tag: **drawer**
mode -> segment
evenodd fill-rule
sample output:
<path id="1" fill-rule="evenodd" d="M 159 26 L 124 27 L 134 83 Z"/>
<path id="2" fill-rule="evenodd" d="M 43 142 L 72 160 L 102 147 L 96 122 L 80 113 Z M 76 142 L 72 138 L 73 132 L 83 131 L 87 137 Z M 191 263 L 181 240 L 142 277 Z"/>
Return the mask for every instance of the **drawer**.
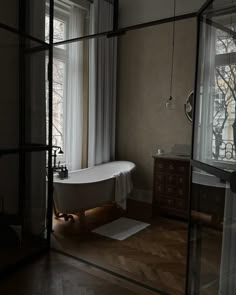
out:
<path id="1" fill-rule="evenodd" d="M 165 182 L 166 176 L 163 174 L 159 174 L 161 173 L 155 175 L 155 180 L 156 182 L 161 184 L 165 184 Z"/>
<path id="2" fill-rule="evenodd" d="M 177 198 L 182 199 L 187 199 L 186 193 L 186 189 L 184 187 L 170 186 L 166 186 L 166 188 L 165 193 L 167 197 Z"/>
<path id="3" fill-rule="evenodd" d="M 158 194 L 164 194 L 165 192 L 165 185 L 157 182 L 155 184 L 155 192 Z"/>
<path id="4" fill-rule="evenodd" d="M 176 209 L 181 210 L 186 210 L 187 208 L 185 200 L 175 200 L 175 203 Z"/>
<path id="5" fill-rule="evenodd" d="M 166 161 L 166 170 L 165 168 L 166 173 L 171 174 L 187 176 L 189 175 L 189 171 L 190 167 L 189 162 L 177 161 Z"/>
<path id="6" fill-rule="evenodd" d="M 169 174 L 168 176 L 167 174 L 165 180 L 166 178 L 166 185 L 169 186 L 176 186 L 177 184 L 177 177 L 175 175 Z"/>
<path id="7" fill-rule="evenodd" d="M 190 167 L 188 162 L 184 163 L 186 162 L 179 162 L 178 166 L 176 168 L 176 173 L 188 176 L 189 175 L 189 171 Z"/>
<path id="8" fill-rule="evenodd" d="M 156 160 L 155 163 L 155 173 L 157 173 L 164 172 L 165 170 L 166 165 L 166 161 L 164 160 Z"/>
<path id="9" fill-rule="evenodd" d="M 186 190 L 183 188 L 177 188 L 176 191 L 176 196 L 179 198 L 186 198 Z"/>
<path id="10" fill-rule="evenodd" d="M 175 195 L 176 195 L 176 187 L 172 186 L 166 186 L 166 194 L 168 195 L 172 195 L 170 196 Z"/>
<path id="11" fill-rule="evenodd" d="M 174 199 L 166 198 L 160 198 L 159 201 L 161 207 L 171 208 L 175 208 L 175 201 Z"/>
<path id="12" fill-rule="evenodd" d="M 166 172 L 170 174 L 176 174 L 176 168 L 177 166 L 175 161 L 168 161 L 166 164 Z"/>
<path id="13" fill-rule="evenodd" d="M 177 176 L 176 183 L 176 184 L 178 187 L 185 186 L 186 186 L 187 179 L 186 176 Z"/>
<path id="14" fill-rule="evenodd" d="M 181 176 L 181 175 L 168 174 L 170 175 L 166 175 L 165 179 L 166 181 L 166 185 L 168 186 L 185 187 L 187 182 L 187 179 L 185 175 Z"/>

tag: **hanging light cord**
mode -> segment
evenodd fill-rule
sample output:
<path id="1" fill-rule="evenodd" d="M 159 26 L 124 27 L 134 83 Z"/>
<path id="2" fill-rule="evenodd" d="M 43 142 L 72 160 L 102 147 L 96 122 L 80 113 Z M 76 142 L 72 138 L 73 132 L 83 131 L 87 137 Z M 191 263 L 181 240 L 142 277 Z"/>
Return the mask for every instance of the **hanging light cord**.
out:
<path id="1" fill-rule="evenodd" d="M 171 67 L 171 71 L 170 88 L 170 100 L 172 100 L 173 96 L 172 98 L 173 82 L 173 77 L 174 63 L 174 59 L 175 43 L 175 35 L 176 27 L 175 20 L 173 22 L 173 27 L 172 44 L 172 56 Z M 175 19 L 176 10 L 176 0 L 174 0 L 174 17 Z"/>

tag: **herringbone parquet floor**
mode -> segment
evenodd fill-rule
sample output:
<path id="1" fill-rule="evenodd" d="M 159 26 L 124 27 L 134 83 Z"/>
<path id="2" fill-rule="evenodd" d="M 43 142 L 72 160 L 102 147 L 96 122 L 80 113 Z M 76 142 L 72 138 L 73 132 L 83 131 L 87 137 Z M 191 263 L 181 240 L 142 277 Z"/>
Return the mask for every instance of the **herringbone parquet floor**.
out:
<path id="1" fill-rule="evenodd" d="M 11 295 L 15 294 L 22 295 L 151 295 L 154 294 L 143 289 L 114 278 L 110 275 L 106 275 L 102 272 L 87 266 L 70 258 L 51 252 L 51 253 L 37 260 L 33 263 L 22 268 L 17 272 L 0 281 L 0 294 L 7 294 Z"/>
<path id="2" fill-rule="evenodd" d="M 151 226 L 123 241 L 117 241 L 94 234 L 90 232 L 85 233 L 81 233 L 78 218 L 74 223 L 61 220 L 55 220 L 54 224 L 53 243 L 53 247 L 60 250 L 108 269 L 124 276 L 173 295 L 183 295 L 185 282 L 186 260 L 187 223 L 164 218 L 154 218 L 151 222 Z M 89 229 L 93 228 L 112 219 L 117 218 L 119 214 L 110 208 L 104 209 L 95 209 L 87 213 L 87 224 Z"/>

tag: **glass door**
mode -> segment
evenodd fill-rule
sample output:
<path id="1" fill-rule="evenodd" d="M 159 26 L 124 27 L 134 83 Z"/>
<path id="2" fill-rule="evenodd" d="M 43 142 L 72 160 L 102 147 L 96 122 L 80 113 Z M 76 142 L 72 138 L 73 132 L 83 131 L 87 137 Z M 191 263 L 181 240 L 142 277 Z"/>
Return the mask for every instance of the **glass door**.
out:
<path id="1" fill-rule="evenodd" d="M 46 1 L 39 1 L 41 10 L 36 12 L 33 2 L 23 1 L 13 1 L 11 9 L 12 15 L 8 14 L 9 22 L 4 18 L 4 22 L 0 23 L 0 53 L 1 68 L 0 83 L 1 87 L 0 108 L 0 138 L 0 227 L 1 231 L 0 246 L 0 275 L 25 260 L 41 252 L 49 249 L 49 241 L 51 225 L 51 199 L 52 177 L 47 177 L 52 175 L 51 162 L 51 124 L 46 123 L 47 115 L 52 118 L 52 99 L 51 91 L 52 79 L 45 74 L 48 64 L 46 57 L 51 53 L 52 47 L 37 35 L 27 31 L 28 27 L 44 34 L 45 28 L 45 17 Z M 28 4 L 32 4 L 33 11 L 29 10 Z M 5 10 L 1 11 L 1 21 Z M 14 25 L 9 21 L 14 18 Z M 33 14 L 34 18 L 32 23 Z"/>
<path id="2" fill-rule="evenodd" d="M 195 91 L 195 110 L 192 160 L 191 190 L 188 255 L 187 282 L 186 294 L 214 295 L 219 294 L 224 295 L 235 294 L 236 290 L 236 197 L 235 190 L 236 180 L 235 176 L 236 166 L 236 155 L 235 151 L 236 141 L 236 46 L 235 38 L 236 24 L 236 3 L 231 1 L 211 1 L 198 18 L 199 28 L 197 75 Z"/>

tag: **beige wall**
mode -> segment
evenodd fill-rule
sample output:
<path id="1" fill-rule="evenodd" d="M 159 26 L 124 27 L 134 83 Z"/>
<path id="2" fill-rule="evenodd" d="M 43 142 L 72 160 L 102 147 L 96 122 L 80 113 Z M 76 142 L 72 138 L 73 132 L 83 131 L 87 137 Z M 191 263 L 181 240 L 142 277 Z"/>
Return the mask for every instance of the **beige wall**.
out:
<path id="1" fill-rule="evenodd" d="M 160 0 L 119 0 L 119 26 L 123 27 L 137 24 L 166 18 L 174 16 L 174 0 L 164 0 L 166 1 Z M 198 11 L 201 7 L 207 0 L 176 0 L 175 15 L 181 15 L 191 13 Z"/>
<path id="2" fill-rule="evenodd" d="M 18 10 L 19 0 L 11 0 L 3 1 L 4 0 L 0 1 L 0 22 L 15 28 L 18 28 Z"/>
<path id="3" fill-rule="evenodd" d="M 176 27 L 174 65 L 173 95 L 176 99 L 176 109 L 173 111 L 168 111 L 165 106 L 166 101 L 170 94 L 170 79 L 172 36 L 172 24 L 170 23 L 129 32 L 119 39 L 118 85 L 117 124 L 117 139 L 116 154 L 118 159 L 133 161 L 137 166 L 134 176 L 134 184 L 136 189 L 150 191 L 152 190 L 152 181 L 153 163 L 152 154 L 155 153 L 158 147 L 162 147 L 165 151 L 169 151 L 174 144 L 191 144 L 191 124 L 184 115 L 184 105 L 186 98 L 193 89 L 194 85 L 196 41 L 196 19 L 189 19 L 176 22 Z"/>

